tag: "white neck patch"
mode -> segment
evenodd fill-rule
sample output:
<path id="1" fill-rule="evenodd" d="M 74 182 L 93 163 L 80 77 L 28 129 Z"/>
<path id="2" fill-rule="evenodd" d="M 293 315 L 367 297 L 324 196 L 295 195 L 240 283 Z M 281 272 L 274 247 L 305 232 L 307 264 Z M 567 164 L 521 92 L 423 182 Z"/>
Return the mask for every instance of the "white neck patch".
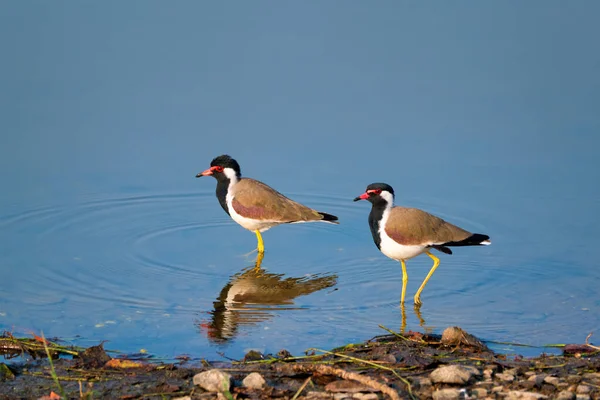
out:
<path id="1" fill-rule="evenodd" d="M 388 191 L 385 190 L 381 192 L 380 195 L 387 203 L 386 209 L 393 207 L 394 200 L 394 196 Z"/>
<path id="2" fill-rule="evenodd" d="M 230 181 L 230 187 L 239 181 L 239 179 L 234 169 L 230 168 L 224 168 L 223 172 L 225 175 Z"/>

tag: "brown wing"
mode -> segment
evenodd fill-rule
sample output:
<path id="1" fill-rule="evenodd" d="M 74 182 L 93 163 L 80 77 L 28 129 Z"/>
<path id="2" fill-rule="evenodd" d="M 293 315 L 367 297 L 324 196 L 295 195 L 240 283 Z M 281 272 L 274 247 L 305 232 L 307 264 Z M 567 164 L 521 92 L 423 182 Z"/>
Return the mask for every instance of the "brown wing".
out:
<path id="1" fill-rule="evenodd" d="M 265 184 L 259 181 L 248 178 L 242 178 L 235 186 L 234 197 L 232 203 L 233 207 L 237 213 L 245 217 L 280 222 L 317 221 L 323 219 L 323 216 L 318 212 L 292 200 Z"/>
<path id="2" fill-rule="evenodd" d="M 445 221 L 445 220 L 418 209 L 413 208 L 395 207 L 391 210 L 389 218 L 386 224 L 385 231 L 393 240 L 400 244 L 407 245 L 438 244 L 442 244 L 447 242 L 460 241 L 465 239 L 472 235 L 471 233 Z"/>

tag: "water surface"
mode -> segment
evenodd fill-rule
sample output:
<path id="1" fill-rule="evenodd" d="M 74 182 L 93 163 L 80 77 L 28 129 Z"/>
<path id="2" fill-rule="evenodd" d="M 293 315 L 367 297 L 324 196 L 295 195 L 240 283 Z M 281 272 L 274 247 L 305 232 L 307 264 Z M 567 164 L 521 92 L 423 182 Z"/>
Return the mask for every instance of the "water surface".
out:
<path id="1" fill-rule="evenodd" d="M 440 254 L 441 264 L 423 292 L 420 316 L 406 305 L 406 329 L 437 331 L 455 324 L 486 340 L 539 344 L 583 341 L 588 333 L 600 329 L 600 275 L 595 253 L 600 232 L 599 79 L 600 55 L 592 50 L 600 33 L 593 17 L 599 10 L 595 3 L 579 2 L 566 11 L 558 2 L 544 2 L 544 8 L 522 3 L 432 7 L 389 2 L 376 9 L 360 3 L 253 6 L 183 3 L 177 8 L 149 2 L 142 8 L 116 2 L 88 5 L 67 2 L 60 6 L 14 3 L 4 8 L 0 32 L 8 50 L 0 72 L 0 182 L 0 329 L 20 334 L 39 331 L 86 345 L 109 339 L 108 348 L 134 352 L 142 348 L 162 358 L 184 353 L 218 359 L 220 352 L 235 359 L 249 349 L 275 353 L 284 347 L 297 354 L 312 346 L 328 348 L 382 334 L 379 324 L 398 330 L 402 326 L 400 265 L 377 251 L 367 226 L 369 204 L 351 202 L 371 182 L 384 181 L 395 187 L 398 203 L 424 209 L 472 231 L 491 235 L 493 246 L 457 249 L 452 256 Z M 303 204 L 339 216 L 341 224 L 301 224 L 277 227 L 263 234 L 267 251 L 256 273 L 256 238 L 229 219 L 215 199 L 213 178 L 193 178 L 221 153 L 229 153 L 240 162 L 243 174 L 263 181 Z M 430 267 L 431 260 L 424 255 L 408 262 L 410 300 Z M 515 349 L 497 344 L 494 349 L 534 353 L 544 349 Z"/>

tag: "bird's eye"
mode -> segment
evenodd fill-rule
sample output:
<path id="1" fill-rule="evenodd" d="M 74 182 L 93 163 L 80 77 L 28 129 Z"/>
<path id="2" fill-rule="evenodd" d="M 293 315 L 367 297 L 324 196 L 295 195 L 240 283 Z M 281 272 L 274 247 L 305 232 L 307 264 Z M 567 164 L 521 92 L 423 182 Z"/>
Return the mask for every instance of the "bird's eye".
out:
<path id="1" fill-rule="evenodd" d="M 214 171 L 219 173 L 223 172 L 224 168 L 221 166 L 214 166 L 213 169 Z"/>

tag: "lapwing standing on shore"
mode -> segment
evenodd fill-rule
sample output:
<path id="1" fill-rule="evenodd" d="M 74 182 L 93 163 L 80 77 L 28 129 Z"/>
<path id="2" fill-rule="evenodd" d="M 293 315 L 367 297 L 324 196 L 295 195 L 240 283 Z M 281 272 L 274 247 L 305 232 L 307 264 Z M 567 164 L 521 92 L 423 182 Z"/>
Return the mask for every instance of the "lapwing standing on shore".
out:
<path id="1" fill-rule="evenodd" d="M 421 305 L 420 294 L 441 261 L 428 250 L 434 249 L 447 254 L 453 254 L 449 247 L 460 246 L 487 245 L 491 244 L 489 236 L 467 231 L 419 209 L 394 206 L 394 191 L 392 187 L 384 183 L 373 183 L 366 188 L 366 192 L 354 199 L 354 201 L 367 200 L 373 204 L 368 220 L 374 242 L 381 252 L 390 258 L 400 261 L 402 267 L 403 279 L 401 301 L 403 305 L 408 278 L 405 261 L 425 252 L 434 262 L 433 266 L 414 296 L 414 305 Z"/>
<path id="2" fill-rule="evenodd" d="M 222 155 L 213 159 L 209 169 L 197 174 L 195 177 L 212 176 L 217 180 L 216 195 L 222 208 L 230 215 L 233 220 L 246 229 L 255 232 L 258 241 L 257 248 L 259 253 L 264 253 L 264 244 L 261 233 L 275 226 L 282 224 L 322 221 L 332 223 L 337 223 L 338 218 L 333 215 L 317 211 L 292 200 L 262 182 L 248 178 L 242 178 L 240 167 L 237 161 L 227 155 Z"/>

